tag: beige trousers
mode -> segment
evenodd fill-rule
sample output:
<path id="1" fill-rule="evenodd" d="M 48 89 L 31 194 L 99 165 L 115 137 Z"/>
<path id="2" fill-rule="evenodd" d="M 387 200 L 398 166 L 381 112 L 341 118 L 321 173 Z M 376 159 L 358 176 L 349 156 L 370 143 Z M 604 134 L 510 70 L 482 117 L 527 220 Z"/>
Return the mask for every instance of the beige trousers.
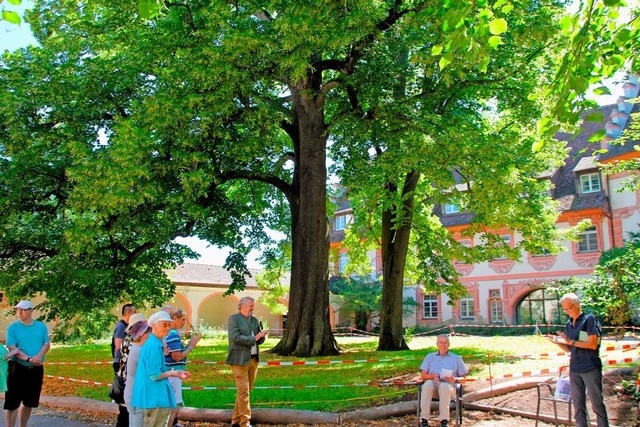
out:
<path id="1" fill-rule="evenodd" d="M 250 424 L 251 415 L 250 398 L 250 392 L 253 388 L 258 368 L 258 359 L 252 358 L 247 366 L 239 365 L 231 365 L 231 367 L 236 387 L 236 399 L 232 417 L 232 424 L 238 424 L 242 427 L 245 427 Z"/>
<path id="2" fill-rule="evenodd" d="M 422 388 L 420 405 L 421 411 L 421 418 L 429 420 L 431 403 L 433 397 L 437 397 L 439 400 L 439 420 L 449 420 L 450 416 L 450 400 L 456 397 L 455 385 L 442 381 L 435 382 L 437 381 L 428 380 L 423 384 Z"/>

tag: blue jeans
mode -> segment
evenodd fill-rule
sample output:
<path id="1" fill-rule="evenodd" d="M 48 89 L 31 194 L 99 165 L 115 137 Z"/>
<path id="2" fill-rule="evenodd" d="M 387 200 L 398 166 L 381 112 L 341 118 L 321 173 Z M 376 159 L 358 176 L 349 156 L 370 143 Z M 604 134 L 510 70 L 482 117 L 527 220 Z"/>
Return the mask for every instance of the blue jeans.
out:
<path id="1" fill-rule="evenodd" d="M 587 372 L 582 373 L 570 372 L 571 397 L 574 407 L 574 415 L 577 427 L 588 427 L 587 419 L 586 398 L 586 394 L 588 393 L 592 409 L 596 415 L 597 423 L 597 427 L 609 427 L 608 417 L 604 401 L 602 389 L 602 370 L 598 368 Z"/>

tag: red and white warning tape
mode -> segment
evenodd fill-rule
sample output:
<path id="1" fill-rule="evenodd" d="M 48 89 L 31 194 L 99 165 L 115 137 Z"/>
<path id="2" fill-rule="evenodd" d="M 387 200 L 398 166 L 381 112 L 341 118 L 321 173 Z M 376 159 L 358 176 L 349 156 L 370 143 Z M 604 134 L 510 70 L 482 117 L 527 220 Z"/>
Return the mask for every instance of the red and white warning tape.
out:
<path id="1" fill-rule="evenodd" d="M 260 366 L 282 366 L 326 365 L 339 364 L 380 363 L 402 361 L 422 360 L 421 356 L 417 358 L 408 357 L 404 358 L 391 358 L 369 359 L 318 360 L 272 361 L 264 361 L 259 363 Z M 476 354 L 477 357 L 485 357 L 493 359 L 509 359 L 551 357 L 565 356 L 570 354 L 566 352 L 546 352 L 545 353 L 518 355 L 493 355 L 481 353 Z M 628 344 L 619 344 L 601 347 L 601 351 L 608 352 L 618 350 L 628 350 L 640 348 L 640 343 L 630 343 Z M 48 362 L 47 365 L 87 365 L 110 364 L 113 362 L 107 361 L 96 361 L 92 362 L 82 361 L 77 362 Z M 225 365 L 226 361 L 217 361 L 196 360 L 188 362 L 192 364 L 202 364 Z"/>
<path id="2" fill-rule="evenodd" d="M 293 389 L 316 388 L 356 387 L 368 387 L 395 386 L 416 385 L 420 381 L 388 381 L 354 384 L 309 385 L 271 386 L 256 386 L 255 389 Z M 465 380 L 466 382 L 489 381 L 527 377 L 546 376 L 554 374 L 558 372 L 560 368 L 555 368 L 551 369 L 544 369 L 515 373 L 511 373 L 485 378 L 469 378 Z M 59 376 L 47 375 L 45 377 L 66 381 L 83 383 L 83 384 L 103 386 L 110 386 L 110 384 L 101 382 L 91 381 Z M 183 390 L 235 390 L 235 387 L 219 386 L 195 386 L 191 387 L 183 387 Z M 604 364 L 608 366 L 620 364 L 634 363 L 640 361 L 640 356 L 613 360 L 607 360 Z"/>

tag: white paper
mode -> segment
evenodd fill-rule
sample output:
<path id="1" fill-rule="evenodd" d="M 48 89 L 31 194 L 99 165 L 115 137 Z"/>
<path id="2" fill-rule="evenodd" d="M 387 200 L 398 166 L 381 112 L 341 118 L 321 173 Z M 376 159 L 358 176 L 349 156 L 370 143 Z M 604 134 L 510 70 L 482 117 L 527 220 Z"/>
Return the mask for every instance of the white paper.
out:
<path id="1" fill-rule="evenodd" d="M 554 395 L 555 398 L 560 400 L 569 401 L 570 397 L 570 382 L 568 377 L 560 377 L 557 382 L 556 389 Z"/>
<path id="2" fill-rule="evenodd" d="M 440 374 L 440 378 L 442 378 L 451 377 L 453 372 L 451 369 L 442 369 Z"/>

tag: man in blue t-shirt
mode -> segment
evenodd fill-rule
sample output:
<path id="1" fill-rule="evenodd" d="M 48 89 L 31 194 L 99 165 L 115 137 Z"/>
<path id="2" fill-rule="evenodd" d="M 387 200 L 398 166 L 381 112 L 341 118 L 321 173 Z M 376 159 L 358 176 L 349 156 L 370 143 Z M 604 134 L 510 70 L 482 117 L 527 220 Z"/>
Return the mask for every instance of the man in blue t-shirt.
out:
<path id="1" fill-rule="evenodd" d="M 550 339 L 565 351 L 570 351 L 571 355 L 570 362 L 570 383 L 571 389 L 570 393 L 574 408 L 576 427 L 585 427 L 589 425 L 587 421 L 586 398 L 587 391 L 596 417 L 598 427 L 609 427 L 607 411 L 604 403 L 602 379 L 602 363 L 599 356 L 600 338 L 600 332 L 596 318 L 592 315 L 585 314 L 581 310 L 579 298 L 575 293 L 567 293 L 560 300 L 560 306 L 571 319 L 566 323 L 565 332 L 558 331 L 556 336 L 550 336 Z"/>
<path id="2" fill-rule="evenodd" d="M 7 328 L 7 346 L 10 351 L 14 352 L 7 380 L 7 390 L 4 403 L 6 427 L 14 427 L 17 420 L 21 426 L 26 426 L 33 408 L 38 407 L 44 376 L 43 364 L 45 359 L 45 355 L 50 348 L 50 341 L 47 328 L 41 321 L 32 319 L 34 305 L 29 300 L 22 300 L 15 306 L 18 319 Z"/>
<path id="3" fill-rule="evenodd" d="M 179 308 L 173 308 L 170 314 L 172 321 L 170 333 L 164 339 L 166 350 L 165 363 L 168 370 L 186 370 L 187 356 L 195 347 L 202 335 L 194 333 L 186 346 L 183 344 L 178 330 L 183 329 L 186 323 L 186 315 L 185 311 Z M 170 377 L 169 380 L 173 391 L 177 406 L 176 408 L 171 410 L 168 426 L 181 426 L 177 421 L 177 415 L 179 406 L 183 404 L 182 389 L 182 379 L 179 377 Z"/>

